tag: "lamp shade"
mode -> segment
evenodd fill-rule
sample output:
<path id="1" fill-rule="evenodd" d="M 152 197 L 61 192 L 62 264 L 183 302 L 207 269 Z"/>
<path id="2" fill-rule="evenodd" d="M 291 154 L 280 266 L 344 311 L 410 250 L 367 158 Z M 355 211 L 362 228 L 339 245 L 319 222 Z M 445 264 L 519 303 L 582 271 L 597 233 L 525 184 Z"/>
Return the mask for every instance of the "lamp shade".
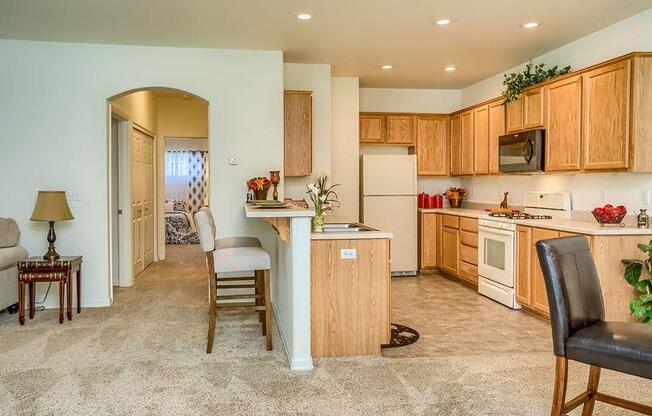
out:
<path id="1" fill-rule="evenodd" d="M 36 221 L 62 221 L 74 219 L 67 202 L 65 191 L 39 191 L 31 220 Z"/>

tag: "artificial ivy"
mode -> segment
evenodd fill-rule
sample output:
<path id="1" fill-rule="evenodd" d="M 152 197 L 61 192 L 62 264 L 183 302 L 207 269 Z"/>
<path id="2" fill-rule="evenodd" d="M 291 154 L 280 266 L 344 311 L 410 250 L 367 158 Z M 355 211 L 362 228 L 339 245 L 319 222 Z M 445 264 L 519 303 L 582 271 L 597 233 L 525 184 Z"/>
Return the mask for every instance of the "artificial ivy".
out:
<path id="1" fill-rule="evenodd" d="M 532 85 L 566 74 L 570 71 L 571 67 L 567 66 L 561 69 L 556 66 L 548 69 L 544 69 L 545 63 L 534 64 L 530 61 L 526 66 L 523 72 L 506 74 L 503 83 L 506 88 L 503 92 L 506 98 L 504 103 L 507 104 L 517 100 L 522 90 Z"/>
<path id="2" fill-rule="evenodd" d="M 635 288 L 639 295 L 638 297 L 630 301 L 629 306 L 631 315 L 639 319 L 648 324 L 652 324 L 652 240 L 647 244 L 638 244 L 638 249 L 646 254 L 646 258 L 642 260 L 640 259 L 627 259 L 621 261 L 625 266 L 624 279 Z"/>

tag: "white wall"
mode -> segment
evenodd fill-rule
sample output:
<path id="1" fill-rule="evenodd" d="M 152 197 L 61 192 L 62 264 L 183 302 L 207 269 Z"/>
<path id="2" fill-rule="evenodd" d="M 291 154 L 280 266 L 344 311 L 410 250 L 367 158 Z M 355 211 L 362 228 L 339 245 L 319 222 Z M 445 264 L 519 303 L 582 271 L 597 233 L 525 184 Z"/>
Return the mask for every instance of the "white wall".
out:
<path id="1" fill-rule="evenodd" d="M 359 79 L 352 77 L 335 77 L 331 78 L 332 110 L 331 175 L 333 182 L 342 185 L 336 189 L 342 207 L 335 209 L 334 213 L 340 221 L 351 222 L 358 222 L 359 216 Z"/>
<path id="2" fill-rule="evenodd" d="M 284 197 L 290 197 L 294 199 L 303 199 L 306 195 L 306 184 L 317 174 L 331 174 L 331 65 L 317 64 L 299 64 L 285 63 L 284 68 L 284 90 L 304 90 L 313 92 L 312 97 L 312 176 L 284 178 L 285 188 Z M 278 168 L 283 173 L 282 163 Z"/>
<path id="3" fill-rule="evenodd" d="M 440 113 L 447 114 L 460 109 L 461 101 L 461 90 L 423 89 L 403 89 L 381 88 L 360 88 L 360 112 L 399 112 L 422 113 Z"/>
<path id="4" fill-rule="evenodd" d="M 511 201 L 515 204 L 522 204 L 524 190 L 567 190 L 572 192 L 574 209 L 587 210 L 607 202 L 623 204 L 631 211 L 647 205 L 641 204 L 641 192 L 652 189 L 652 174 L 586 174 L 568 175 L 544 174 L 546 175 L 523 176 L 477 177 L 464 181 L 472 190 L 469 201 L 495 203 L 501 200 L 501 189 L 511 192 Z M 559 66 L 571 65 L 573 69 L 578 69 L 634 51 L 652 51 L 652 9 L 650 9 L 550 52 L 533 60 Z M 462 90 L 462 106 L 465 107 L 500 95 L 503 88 L 503 74 L 499 74 L 470 86 Z M 607 200 L 603 201 L 602 194 L 604 189 L 608 190 Z M 505 71 L 510 72 L 521 70 L 522 66 Z"/>
<path id="5" fill-rule="evenodd" d="M 47 224 L 28 221 L 39 189 L 60 189 L 79 192 L 82 200 L 69 203 L 76 220 L 57 224 L 57 248 L 60 253 L 80 254 L 84 256 L 82 304 L 86 306 L 108 305 L 111 287 L 108 275 L 107 150 L 107 99 L 122 92 L 143 87 L 160 86 L 181 89 L 209 100 L 211 175 L 211 205 L 218 222 L 218 235 L 255 235 L 261 237 L 266 248 L 275 256 L 276 238 L 271 228 L 260 221 L 245 219 L 242 205 L 245 200 L 247 178 L 283 165 L 283 64 L 281 51 L 216 50 L 14 41 L 0 40 L 0 192 L 0 216 L 16 218 L 22 233 L 22 243 L 32 255 L 45 252 Z M 239 156 L 238 166 L 228 166 L 229 155 Z M 157 162 L 162 163 L 162 148 Z M 51 293 L 49 298 L 56 302 L 56 296 Z"/>

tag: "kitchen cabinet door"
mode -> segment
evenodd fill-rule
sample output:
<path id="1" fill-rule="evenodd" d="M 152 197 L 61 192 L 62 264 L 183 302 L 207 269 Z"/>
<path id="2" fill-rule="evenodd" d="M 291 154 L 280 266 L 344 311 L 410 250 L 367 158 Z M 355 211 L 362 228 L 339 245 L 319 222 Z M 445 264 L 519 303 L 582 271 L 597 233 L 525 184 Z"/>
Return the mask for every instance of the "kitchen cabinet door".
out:
<path id="1" fill-rule="evenodd" d="M 461 114 L 461 136 L 460 163 L 461 175 L 473 175 L 474 153 L 474 129 L 473 110 L 469 110 Z"/>
<path id="2" fill-rule="evenodd" d="M 359 126 L 360 142 L 362 144 L 381 144 L 385 142 L 385 131 L 386 127 L 384 115 L 372 114 L 360 114 L 360 122 Z"/>
<path id="3" fill-rule="evenodd" d="M 532 241 L 530 258 L 531 264 L 531 307 L 547 317 L 549 317 L 549 309 L 544 278 L 539 262 L 538 255 L 536 249 L 536 243 L 540 240 L 556 238 L 560 235 L 558 231 L 536 228 L 532 228 Z"/>
<path id="4" fill-rule="evenodd" d="M 523 101 L 523 129 L 529 129 L 543 127 L 544 123 L 544 106 L 545 98 L 542 86 L 541 87 L 529 90 L 523 93 L 522 97 Z"/>
<path id="5" fill-rule="evenodd" d="M 506 132 L 511 133 L 523 130 L 523 100 L 522 96 L 518 99 L 506 105 Z"/>
<path id="6" fill-rule="evenodd" d="M 474 163 L 473 174 L 489 174 L 489 109 L 488 105 L 483 105 L 478 107 L 474 108 L 473 112 L 474 150 Z"/>
<path id="7" fill-rule="evenodd" d="M 583 74 L 583 111 L 582 115 L 583 131 L 583 168 L 587 170 L 606 169 L 620 169 L 628 167 L 629 157 L 630 97 L 630 74 L 631 60 L 625 60 L 592 70 Z"/>
<path id="8" fill-rule="evenodd" d="M 411 115 L 386 115 L 386 124 L 387 128 L 386 141 L 387 144 L 405 145 L 413 145 L 415 141 L 415 117 Z"/>
<path id="9" fill-rule="evenodd" d="M 461 114 L 456 114 L 450 118 L 450 175 L 461 175 Z"/>
<path id="10" fill-rule="evenodd" d="M 312 174 L 312 92 L 308 91 L 285 91 L 284 98 L 284 173 L 286 177 L 306 176 Z"/>
<path id="11" fill-rule="evenodd" d="M 581 169 L 581 141 L 582 133 L 581 129 L 582 97 L 582 76 L 574 76 L 549 84 L 544 91 L 548 105 L 546 113 L 545 164 L 545 171 L 565 171 Z"/>
<path id="12" fill-rule="evenodd" d="M 437 213 L 436 216 L 436 268 L 441 268 L 442 262 L 443 248 L 443 244 L 442 234 L 443 226 L 442 222 L 443 214 Z"/>
<path id="13" fill-rule="evenodd" d="M 647 173 L 652 172 L 652 152 L 649 150 L 652 145 L 652 54 L 641 56 L 637 56 L 633 59 L 632 80 L 632 100 L 631 149 L 632 153 L 629 168 L 630 172 L 643 172 Z"/>
<path id="14" fill-rule="evenodd" d="M 488 156 L 488 169 L 490 174 L 499 173 L 499 137 L 505 134 L 505 107 L 503 104 L 503 100 L 501 99 L 488 104 L 489 118 Z"/>
<path id="15" fill-rule="evenodd" d="M 522 305 L 531 307 L 531 289 L 530 285 L 531 279 L 531 244 L 532 227 L 517 226 L 516 233 L 516 285 L 515 289 L 517 302 Z"/>
<path id="16" fill-rule="evenodd" d="M 420 269 L 432 269 L 437 267 L 437 213 L 421 213 L 420 216 Z"/>
<path id="17" fill-rule="evenodd" d="M 441 267 L 443 271 L 457 276 L 459 272 L 459 230 L 447 227 L 442 227 L 442 246 L 443 250 L 442 257 L 442 263 Z"/>
<path id="18" fill-rule="evenodd" d="M 419 116 L 417 119 L 417 136 L 416 145 L 417 167 L 417 174 L 421 176 L 444 176 L 448 175 L 448 161 L 447 144 L 448 118 L 445 116 Z"/>

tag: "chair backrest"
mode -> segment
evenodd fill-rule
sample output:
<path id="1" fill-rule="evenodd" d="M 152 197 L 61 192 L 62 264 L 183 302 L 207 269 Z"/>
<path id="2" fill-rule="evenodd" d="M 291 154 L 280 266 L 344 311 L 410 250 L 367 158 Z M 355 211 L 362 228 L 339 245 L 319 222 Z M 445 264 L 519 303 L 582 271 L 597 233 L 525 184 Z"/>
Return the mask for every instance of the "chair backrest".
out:
<path id="1" fill-rule="evenodd" d="M 216 236 L 216 225 L 212 213 L 208 207 L 203 207 L 198 210 L 205 212 L 208 216 L 209 222 L 212 228 L 212 233 L 213 231 L 214 236 Z"/>
<path id="2" fill-rule="evenodd" d="M 210 211 L 202 210 L 195 213 L 194 217 L 195 223 L 199 237 L 201 249 L 205 252 L 210 252 L 215 250 L 215 241 L 216 233 L 214 223 Z"/>
<path id="3" fill-rule="evenodd" d="M 536 246 L 545 283 L 551 318 L 554 351 L 557 356 L 565 356 L 565 344 L 567 339 L 577 331 L 593 324 L 604 320 L 604 308 L 601 288 L 596 268 L 590 249 L 587 238 L 582 236 L 576 236 L 537 241 Z"/>

